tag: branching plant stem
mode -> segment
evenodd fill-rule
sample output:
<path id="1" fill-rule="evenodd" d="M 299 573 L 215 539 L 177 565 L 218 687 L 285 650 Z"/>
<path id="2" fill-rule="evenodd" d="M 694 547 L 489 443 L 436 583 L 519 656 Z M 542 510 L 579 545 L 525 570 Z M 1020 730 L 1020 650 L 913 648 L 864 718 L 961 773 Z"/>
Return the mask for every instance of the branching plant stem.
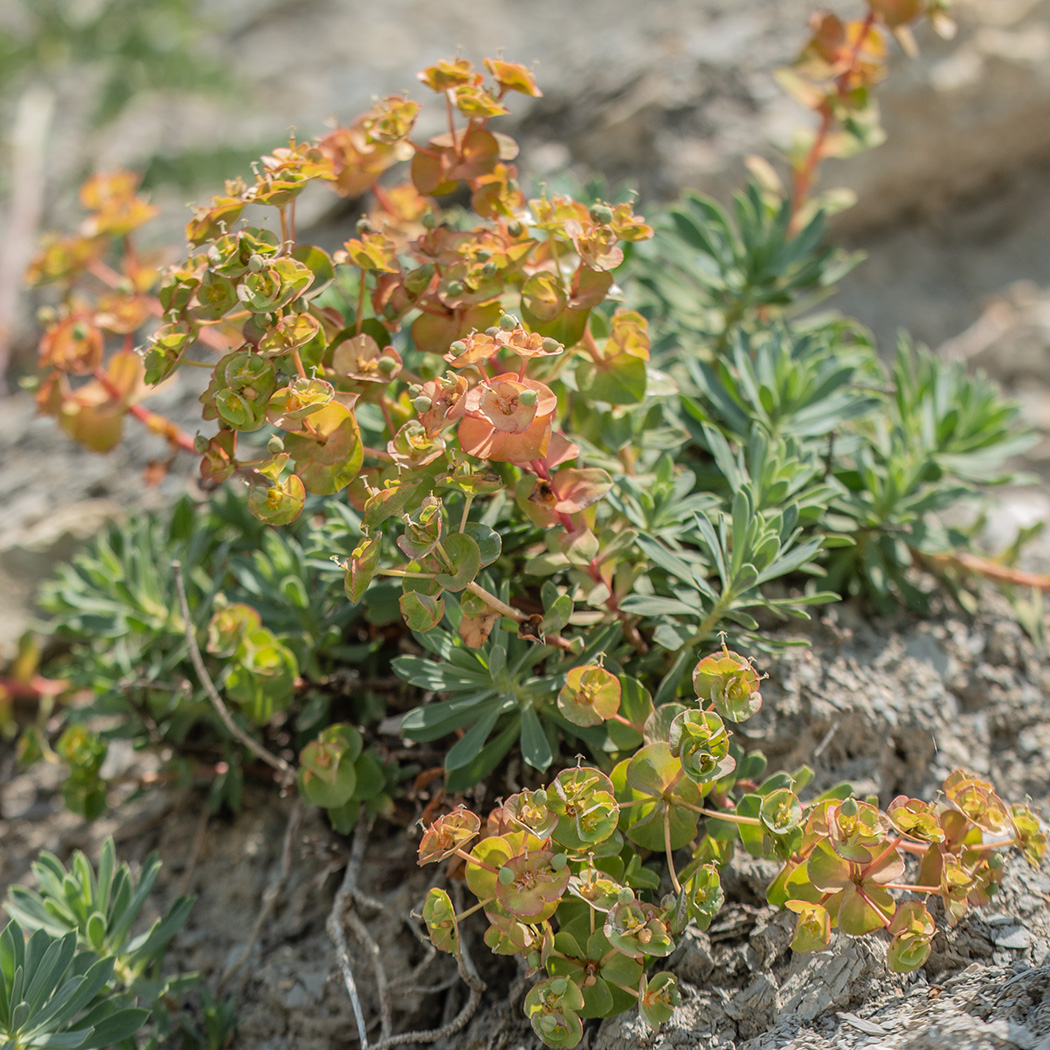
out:
<path id="1" fill-rule="evenodd" d="M 358 886 L 358 878 L 370 827 L 370 823 L 362 822 L 358 826 L 342 883 L 336 895 L 326 925 L 329 935 L 336 947 L 340 970 L 352 1005 L 362 1050 L 380 1050 L 409 1043 L 432 1043 L 457 1033 L 465 1026 L 476 1011 L 486 984 L 478 976 L 465 944 L 461 944 L 461 953 L 457 960 L 460 975 L 470 989 L 468 1000 L 453 1020 L 441 1027 L 427 1031 L 393 1034 L 389 988 L 379 946 L 362 921 L 351 908 L 355 902 L 382 911 L 383 905 L 361 891 Z M 366 1022 L 350 960 L 346 931 L 347 927 L 367 950 L 372 960 L 380 1003 L 381 1038 L 375 1043 L 369 1043 Z"/>
<path id="2" fill-rule="evenodd" d="M 791 200 L 791 227 L 794 232 L 802 208 L 808 198 L 823 155 L 824 148 L 834 122 L 834 110 L 830 99 L 826 99 L 821 107 L 821 123 L 808 153 L 796 171 Z M 844 100 L 848 92 L 855 67 L 865 43 L 875 24 L 875 13 L 869 10 L 852 47 L 846 67 L 836 80 L 835 89 L 837 100 Z"/>
<path id="3" fill-rule="evenodd" d="M 524 614 L 501 600 L 476 582 L 473 581 L 467 585 L 466 589 L 480 598 L 496 611 L 520 624 L 524 622 L 527 618 Z M 572 643 L 560 635 L 546 635 L 544 639 L 546 643 L 569 652 L 573 651 Z"/>
<path id="4" fill-rule="evenodd" d="M 172 565 L 176 590 L 184 623 L 184 630 L 190 657 L 202 686 L 205 690 L 217 715 L 229 733 L 257 757 L 280 773 L 283 783 L 290 784 L 294 779 L 294 769 L 287 761 L 271 752 L 242 730 L 233 719 L 218 692 L 204 664 L 196 638 L 183 579 L 181 563 L 176 559 Z"/>

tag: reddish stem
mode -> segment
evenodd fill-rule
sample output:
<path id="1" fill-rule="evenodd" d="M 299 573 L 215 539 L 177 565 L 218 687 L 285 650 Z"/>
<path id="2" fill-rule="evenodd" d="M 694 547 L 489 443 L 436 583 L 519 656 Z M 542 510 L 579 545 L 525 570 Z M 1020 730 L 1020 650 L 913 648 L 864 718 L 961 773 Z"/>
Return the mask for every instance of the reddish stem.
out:
<path id="1" fill-rule="evenodd" d="M 372 186 L 372 193 L 376 201 L 382 209 L 389 215 L 395 218 L 399 216 L 385 189 L 378 183 Z"/>
<path id="2" fill-rule="evenodd" d="M 895 840 L 887 844 L 886 848 L 863 868 L 861 873 L 862 877 L 866 876 L 869 872 L 883 861 L 887 857 L 892 853 L 896 851 L 903 839 L 903 835 L 897 835 Z"/>
<path id="3" fill-rule="evenodd" d="M 891 921 L 871 899 L 859 884 L 856 888 L 858 895 L 874 910 L 881 920 L 884 927 L 890 927 Z"/>
<path id="4" fill-rule="evenodd" d="M 0 698 L 37 700 L 45 696 L 52 696 L 57 695 L 69 687 L 69 682 L 57 679 L 48 679 L 39 675 L 35 675 L 27 682 L 0 676 Z"/>
<path id="5" fill-rule="evenodd" d="M 97 260 L 89 265 L 89 272 L 109 288 L 115 289 L 125 280 L 120 274 L 103 262 Z M 229 341 L 206 326 L 199 329 L 196 336 L 198 341 L 216 350 L 224 353 L 229 351 L 230 347 Z M 164 319 L 164 311 L 160 301 L 154 296 L 143 296 L 150 312 L 153 316 Z"/>
<path id="6" fill-rule="evenodd" d="M 596 364 L 602 364 L 602 359 L 601 354 L 593 335 L 588 327 L 584 329 L 582 340 L 584 346 Z"/>
<path id="7" fill-rule="evenodd" d="M 124 410 L 137 419 L 151 432 L 165 439 L 172 448 L 184 450 L 195 454 L 194 439 L 174 422 L 137 404 L 127 404 Z M 124 402 L 125 395 L 100 368 L 94 370 L 93 375 L 110 397 L 119 402 Z"/>
<path id="8" fill-rule="evenodd" d="M 1050 592 L 1050 574 L 1038 574 L 1017 569 L 968 552 L 957 552 L 926 555 L 912 549 L 912 553 L 920 559 L 938 567 L 954 567 L 976 575 L 1013 585 L 1031 587 L 1044 592 Z"/>
<path id="9" fill-rule="evenodd" d="M 795 231 L 797 217 L 811 190 L 834 119 L 833 110 L 829 100 L 825 99 L 820 109 L 821 121 L 817 134 L 806 158 L 796 172 L 791 203 L 792 216 L 790 230 Z M 844 100 L 863 45 L 875 22 L 875 12 L 870 10 L 862 25 L 850 54 L 846 68 L 835 81 L 835 90 L 838 100 Z"/>

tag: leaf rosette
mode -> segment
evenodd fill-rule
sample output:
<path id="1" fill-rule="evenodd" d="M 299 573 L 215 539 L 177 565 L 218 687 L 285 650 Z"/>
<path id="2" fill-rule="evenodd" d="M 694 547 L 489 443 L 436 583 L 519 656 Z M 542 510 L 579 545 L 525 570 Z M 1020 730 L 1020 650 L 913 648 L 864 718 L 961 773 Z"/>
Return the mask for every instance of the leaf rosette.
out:
<path id="1" fill-rule="evenodd" d="M 580 767 L 562 771 L 548 789 L 548 805 L 559 820 L 552 834 L 556 842 L 570 849 L 585 849 L 595 846 L 609 838 L 616 830 L 619 817 L 619 809 L 611 780 L 598 770 L 590 767 Z"/>
<path id="2" fill-rule="evenodd" d="M 889 969 L 896 973 L 906 973 L 914 971 L 925 963 L 931 952 L 931 943 L 936 929 L 932 917 L 921 901 L 908 901 L 899 906 L 887 930 L 893 936 L 887 948 L 887 961 Z"/>
<path id="3" fill-rule="evenodd" d="M 625 891 L 620 900 L 607 913 L 603 931 L 612 946 L 624 954 L 639 959 L 649 956 L 667 956 L 675 949 L 675 942 L 670 934 L 664 914 L 655 906 L 639 900 L 629 891 Z"/>
<path id="4" fill-rule="evenodd" d="M 494 888 L 497 901 L 506 911 L 521 919 L 538 921 L 537 917 L 549 909 L 549 905 L 558 903 L 568 886 L 571 873 L 564 854 L 543 850 L 534 850 L 508 858 L 499 870 Z"/>
<path id="5" fill-rule="evenodd" d="M 540 982 L 531 988 L 525 999 L 525 1011 L 535 1032 L 547 1045 L 561 1050 L 575 1047 L 582 1039 L 583 1027 L 578 1011 L 584 1009 L 584 995 L 580 988 L 572 981 L 564 977 L 554 977 Z"/>
<path id="6" fill-rule="evenodd" d="M 686 776 L 695 783 L 701 785 L 712 783 L 732 773 L 736 766 L 736 760 L 730 753 L 730 741 L 728 732 L 721 718 L 716 713 L 694 710 L 686 710 L 677 715 L 671 723 L 668 742 L 671 754 L 679 759 Z"/>
<path id="7" fill-rule="evenodd" d="M 621 698 L 621 685 L 617 677 L 598 665 L 586 665 L 574 668 L 568 672 L 566 683 L 559 692 L 557 702 L 560 713 L 573 724 L 585 727 L 598 725 L 611 718 L 618 712 Z"/>
<path id="8" fill-rule="evenodd" d="M 432 943 L 438 950 L 454 954 L 459 954 L 459 930 L 454 908 L 447 892 L 435 886 L 428 891 L 422 914 Z"/>
<path id="9" fill-rule="evenodd" d="M 481 821 L 473 812 L 461 807 L 442 816 L 427 828 L 418 848 L 418 864 L 424 864 L 437 862 L 444 859 L 463 847 L 480 832 Z"/>
<path id="10" fill-rule="evenodd" d="M 699 700 L 713 702 L 718 712 L 724 719 L 736 723 L 744 721 L 757 713 L 761 706 L 762 699 L 759 692 L 760 676 L 751 663 L 745 657 L 724 647 L 722 652 L 710 655 L 699 661 L 694 670 L 692 678 L 694 688 Z"/>

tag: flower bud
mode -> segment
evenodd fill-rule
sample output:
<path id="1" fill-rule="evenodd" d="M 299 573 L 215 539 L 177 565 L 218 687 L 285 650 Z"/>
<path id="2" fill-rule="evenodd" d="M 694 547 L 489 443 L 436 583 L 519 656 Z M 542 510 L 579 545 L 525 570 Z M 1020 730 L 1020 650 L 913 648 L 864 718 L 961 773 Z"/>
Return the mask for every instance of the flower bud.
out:
<path id="1" fill-rule="evenodd" d="M 446 294 L 453 297 L 463 295 L 464 287 L 461 281 L 450 281 L 446 287 Z"/>
<path id="2" fill-rule="evenodd" d="M 490 280 L 496 277 L 499 273 L 499 269 L 495 262 L 490 261 L 485 263 L 481 270 L 482 276 L 486 279 Z"/>
<path id="3" fill-rule="evenodd" d="M 248 269 L 253 273 L 259 273 L 264 269 L 265 261 L 261 255 L 257 253 L 253 253 L 248 260 Z"/>
<path id="4" fill-rule="evenodd" d="M 267 449 L 271 455 L 278 455 L 284 452 L 285 448 L 282 438 L 278 435 L 274 434 L 269 439 L 267 443 Z"/>
<path id="5" fill-rule="evenodd" d="M 420 221 L 424 228 L 428 230 L 434 229 L 437 225 L 437 219 L 434 213 L 428 210 L 422 216 Z"/>
<path id="6" fill-rule="evenodd" d="M 207 451 L 210 443 L 208 438 L 198 433 L 194 437 L 193 443 L 194 451 L 198 454 L 202 454 Z"/>

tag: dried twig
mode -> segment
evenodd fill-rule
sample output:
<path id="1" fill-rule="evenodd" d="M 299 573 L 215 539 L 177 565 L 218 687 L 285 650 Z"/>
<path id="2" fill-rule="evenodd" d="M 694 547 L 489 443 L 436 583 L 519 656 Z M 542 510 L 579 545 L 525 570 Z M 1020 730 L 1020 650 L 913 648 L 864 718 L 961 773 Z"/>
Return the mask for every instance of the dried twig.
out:
<path id="1" fill-rule="evenodd" d="M 342 884 L 336 894 L 325 928 L 337 949 L 337 958 L 347 992 L 350 998 L 358 1030 L 360 1043 L 362 1050 L 368 1050 L 369 1046 L 366 1024 L 349 957 L 349 950 L 343 920 L 347 905 L 351 900 L 363 849 L 363 844 L 359 855 L 357 848 L 358 840 L 361 836 L 355 837 L 354 849 L 345 871 Z"/>
<path id="2" fill-rule="evenodd" d="M 372 1045 L 371 1050 L 387 1050 L 387 1048 L 408 1043 L 432 1043 L 451 1036 L 462 1030 L 475 1014 L 486 986 L 477 973 L 467 947 L 466 938 L 460 937 L 460 953 L 457 957 L 457 963 L 460 976 L 470 989 L 470 994 L 467 1001 L 456 1016 L 448 1023 L 435 1029 L 400 1034 Z"/>
<path id="3" fill-rule="evenodd" d="M 282 844 L 280 868 L 277 875 L 264 891 L 261 908 L 247 942 L 242 952 L 223 974 L 220 980 L 220 987 L 226 983 L 244 964 L 249 958 L 262 933 L 263 928 L 271 915 L 290 875 L 295 843 L 302 823 L 303 805 L 301 796 L 297 795 L 290 812 Z"/>
<path id="4" fill-rule="evenodd" d="M 176 559 L 172 564 L 176 589 L 184 624 L 184 629 L 191 659 L 200 681 L 208 696 L 216 713 L 230 734 L 257 757 L 281 773 L 284 783 L 291 783 L 294 779 L 294 771 L 291 765 L 281 757 L 275 755 L 245 732 L 236 724 L 222 700 L 204 664 L 196 638 L 183 579 L 181 563 Z"/>
<path id="5" fill-rule="evenodd" d="M 829 728 L 810 756 L 814 760 L 820 757 L 828 746 L 840 727 L 840 722 L 836 720 Z"/>
<path id="6" fill-rule="evenodd" d="M 336 947 L 339 966 L 353 1009 L 362 1050 L 386 1050 L 390 1047 L 411 1043 L 431 1043 L 459 1032 L 469 1021 L 476 1011 L 486 986 L 477 973 L 465 944 L 461 943 L 461 952 L 457 960 L 460 976 L 470 989 L 468 1000 L 453 1020 L 437 1029 L 395 1035 L 389 1034 L 392 1027 L 388 981 L 382 964 L 380 948 L 359 917 L 349 909 L 353 903 L 381 909 L 382 904 L 359 889 L 357 882 L 370 826 L 362 823 L 358 828 L 342 883 L 333 903 L 326 925 L 329 935 Z M 381 1038 L 376 1043 L 369 1043 L 365 1018 L 350 961 L 346 927 L 365 945 L 372 959 L 380 1001 Z"/>
<path id="7" fill-rule="evenodd" d="M 1043 592 L 1050 592 L 1050 574 L 1041 574 L 1029 572 L 964 551 L 926 554 L 913 548 L 909 548 L 918 559 L 935 568 L 949 569 L 954 568 L 962 571 L 1006 584 L 1034 588 Z"/>

